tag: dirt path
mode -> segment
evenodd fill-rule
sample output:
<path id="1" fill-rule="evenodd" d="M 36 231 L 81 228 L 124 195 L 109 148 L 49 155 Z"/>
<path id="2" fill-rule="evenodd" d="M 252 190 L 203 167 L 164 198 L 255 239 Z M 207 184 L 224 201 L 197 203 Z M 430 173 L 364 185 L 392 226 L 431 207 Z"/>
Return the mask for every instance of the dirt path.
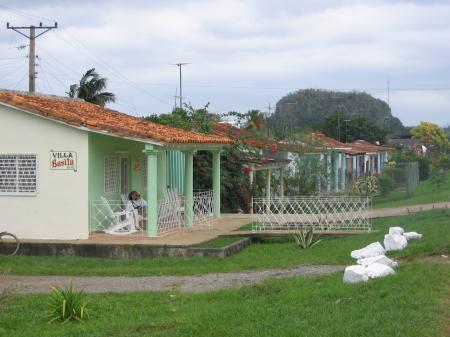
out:
<path id="1" fill-rule="evenodd" d="M 200 292 L 216 290 L 226 288 L 232 288 L 256 284 L 261 282 L 270 277 L 279 278 L 294 276 L 325 275 L 344 270 L 346 266 L 338 265 L 305 265 L 290 269 L 276 269 L 257 271 L 246 271 L 240 272 L 208 274 L 192 276 L 157 276 L 135 277 L 107 277 L 96 276 L 88 277 L 54 276 L 24 276 L 0 275 L 0 294 L 3 290 L 12 288 L 14 292 L 25 294 L 36 293 L 49 293 L 52 286 L 63 286 L 72 281 L 75 287 L 89 293 L 118 292 L 117 293 L 139 291 L 163 291 Z"/>
<path id="2" fill-rule="evenodd" d="M 372 218 L 386 217 L 406 215 L 411 215 L 409 214 L 435 209 L 439 209 L 450 208 L 450 201 L 448 202 L 443 202 L 406 206 L 390 208 L 386 208 L 374 209 L 372 211 Z"/>

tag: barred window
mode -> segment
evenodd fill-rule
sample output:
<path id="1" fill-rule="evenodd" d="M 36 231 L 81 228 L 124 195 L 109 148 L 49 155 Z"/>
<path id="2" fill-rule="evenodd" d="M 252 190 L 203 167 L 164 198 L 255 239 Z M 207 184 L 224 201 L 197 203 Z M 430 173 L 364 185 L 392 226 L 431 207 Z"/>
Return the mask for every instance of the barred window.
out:
<path id="1" fill-rule="evenodd" d="M 37 190 L 37 162 L 36 155 L 28 154 L 0 154 L 0 194 L 31 195 L 36 194 Z"/>
<path id="2" fill-rule="evenodd" d="M 112 156 L 106 156 L 104 162 L 104 189 L 105 195 L 109 195 L 119 193 L 119 172 L 118 157 Z"/>

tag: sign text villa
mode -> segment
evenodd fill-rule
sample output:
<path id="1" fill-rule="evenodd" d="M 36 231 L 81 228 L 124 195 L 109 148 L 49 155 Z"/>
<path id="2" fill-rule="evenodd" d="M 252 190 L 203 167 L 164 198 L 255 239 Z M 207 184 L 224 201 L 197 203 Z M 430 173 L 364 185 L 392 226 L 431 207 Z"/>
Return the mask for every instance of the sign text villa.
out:
<path id="1" fill-rule="evenodd" d="M 77 156 L 76 152 L 72 151 L 50 151 L 50 169 L 55 170 L 72 170 L 76 171 L 77 167 Z"/>

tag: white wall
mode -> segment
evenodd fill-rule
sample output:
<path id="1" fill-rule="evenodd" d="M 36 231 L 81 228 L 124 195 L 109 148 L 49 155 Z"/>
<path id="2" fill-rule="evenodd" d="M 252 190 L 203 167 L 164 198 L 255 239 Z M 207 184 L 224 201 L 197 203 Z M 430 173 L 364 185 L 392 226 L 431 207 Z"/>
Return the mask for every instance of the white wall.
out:
<path id="1" fill-rule="evenodd" d="M 16 196 L 0 195 L 0 230 L 8 230 L 15 234 L 22 239 L 83 239 L 88 237 L 88 133 L 57 122 L 23 112 L 0 106 L 0 154 L 37 154 L 37 185 L 38 193 L 34 196 Z M 77 172 L 69 170 L 50 170 L 50 150 L 61 151 L 77 151 Z"/>

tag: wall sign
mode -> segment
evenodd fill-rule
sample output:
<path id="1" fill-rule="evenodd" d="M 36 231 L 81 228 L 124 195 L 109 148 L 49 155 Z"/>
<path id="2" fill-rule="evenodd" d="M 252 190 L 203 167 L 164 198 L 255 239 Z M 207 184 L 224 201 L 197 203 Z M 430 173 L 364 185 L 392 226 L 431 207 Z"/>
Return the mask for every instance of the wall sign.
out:
<path id="1" fill-rule="evenodd" d="M 55 151 L 51 150 L 50 153 L 50 169 L 53 170 L 70 170 L 77 171 L 77 153 L 74 151 Z"/>

